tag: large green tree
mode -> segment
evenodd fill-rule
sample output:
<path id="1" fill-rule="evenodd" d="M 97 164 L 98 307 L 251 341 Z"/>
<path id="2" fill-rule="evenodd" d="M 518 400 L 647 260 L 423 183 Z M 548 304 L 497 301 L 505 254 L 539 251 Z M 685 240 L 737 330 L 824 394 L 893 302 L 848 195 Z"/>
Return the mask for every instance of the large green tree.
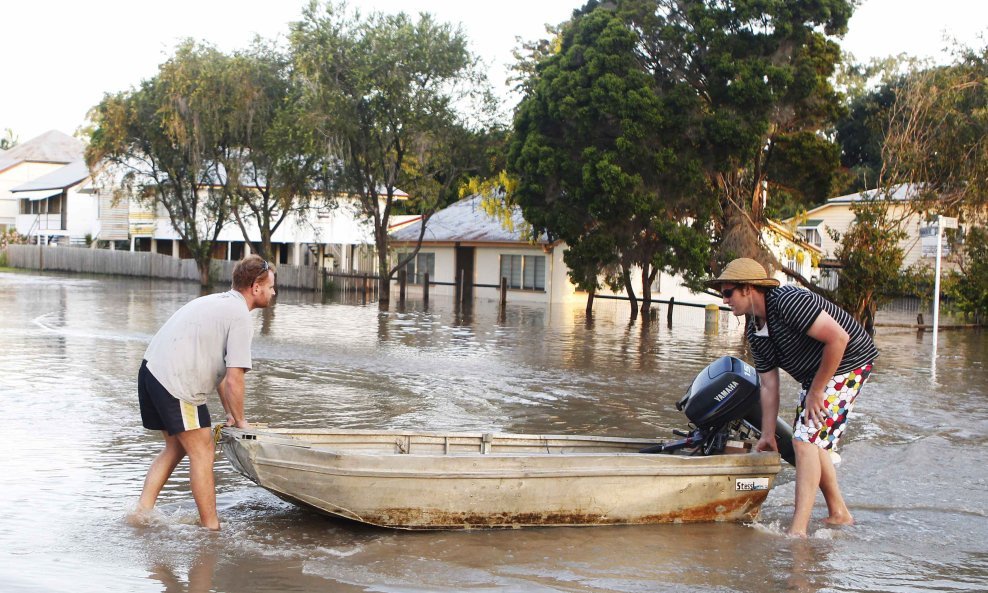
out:
<path id="1" fill-rule="evenodd" d="M 399 189 L 412 193 L 425 230 L 429 215 L 444 205 L 454 183 L 478 164 L 474 160 L 484 156 L 460 149 L 470 141 L 470 133 L 483 128 L 483 109 L 493 107 L 484 77 L 462 31 L 422 13 L 416 20 L 405 14 L 389 15 L 374 13 L 365 18 L 341 4 L 320 5 L 313 1 L 304 11 L 302 20 L 292 25 L 291 42 L 297 70 L 304 81 L 310 120 L 335 168 L 330 194 L 356 197 L 360 215 L 373 223 L 377 251 L 381 302 L 389 301 L 390 278 L 405 262 L 390 266 L 388 232 Z"/>
<path id="2" fill-rule="evenodd" d="M 224 107 L 202 82 L 219 76 L 223 61 L 222 53 L 209 46 L 187 41 L 180 45 L 173 56 L 160 66 L 157 74 L 135 89 L 106 96 L 90 113 L 93 128 L 85 159 L 91 169 L 102 169 L 133 195 L 156 211 L 162 208 L 197 264 L 202 285 L 208 284 L 213 243 L 230 217 L 230 204 L 218 187 L 212 151 L 221 132 L 217 112 Z"/>
<path id="3" fill-rule="evenodd" d="M 632 317 L 638 313 L 632 270 L 642 270 L 643 309 L 649 305 L 651 285 L 660 270 L 699 273 L 704 263 L 705 221 L 709 213 L 697 156 L 677 115 L 677 97 L 660 98 L 635 54 L 637 39 L 631 28 L 613 9 L 592 4 L 576 14 L 572 22 L 562 28 L 558 53 L 544 53 L 522 86 L 527 94 L 517 109 L 508 156 L 509 171 L 519 180 L 511 197 L 533 227 L 568 243 L 565 259 L 575 284 L 593 293 L 601 280 L 623 288 L 631 298 Z M 617 277 L 605 272 L 614 269 Z"/>
<path id="4" fill-rule="evenodd" d="M 812 2 L 765 2 L 761 0 L 626 0 L 616 3 L 639 36 L 636 52 L 643 66 L 653 78 L 656 91 L 661 97 L 676 96 L 681 109 L 676 115 L 688 123 L 686 134 L 704 156 L 703 171 L 719 197 L 720 213 L 716 221 L 717 243 L 715 267 L 736 256 L 750 256 L 777 267 L 761 243 L 760 229 L 764 221 L 767 196 L 782 192 L 807 202 L 826 197 L 834 181 L 840 152 L 824 131 L 840 113 L 841 102 L 830 81 L 841 54 L 834 37 L 844 34 L 854 4 L 846 0 L 819 0 Z"/>

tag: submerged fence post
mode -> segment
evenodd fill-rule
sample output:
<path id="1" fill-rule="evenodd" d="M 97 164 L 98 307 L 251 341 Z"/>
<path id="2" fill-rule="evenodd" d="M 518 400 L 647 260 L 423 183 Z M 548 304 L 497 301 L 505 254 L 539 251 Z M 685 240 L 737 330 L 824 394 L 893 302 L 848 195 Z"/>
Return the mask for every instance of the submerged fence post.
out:
<path id="1" fill-rule="evenodd" d="M 668 309 L 667 314 L 667 324 L 669 328 L 672 328 L 673 315 L 673 311 L 675 304 L 675 297 L 670 297 Z"/>
<path id="2" fill-rule="evenodd" d="M 720 310 L 718 305 L 712 303 L 705 306 L 705 333 L 718 333 L 719 329 L 719 314 Z"/>
<path id="3" fill-rule="evenodd" d="M 398 271 L 399 293 L 399 306 L 404 307 L 406 296 L 407 270 L 403 269 Z"/>
<path id="4" fill-rule="evenodd" d="M 424 304 L 427 308 L 429 300 L 430 278 L 429 273 L 425 272 L 423 275 L 423 296 Z"/>
<path id="5" fill-rule="evenodd" d="M 499 316 L 503 319 L 505 315 L 506 308 L 507 286 L 507 278 L 502 276 L 500 284 Z"/>

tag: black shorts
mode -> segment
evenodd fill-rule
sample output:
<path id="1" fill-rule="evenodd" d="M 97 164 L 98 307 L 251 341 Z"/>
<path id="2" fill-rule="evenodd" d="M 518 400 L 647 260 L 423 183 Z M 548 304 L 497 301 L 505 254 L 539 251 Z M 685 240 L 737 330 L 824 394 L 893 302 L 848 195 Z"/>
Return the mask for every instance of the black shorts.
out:
<path id="1" fill-rule="evenodd" d="M 211 421 L 208 409 L 205 404 L 197 406 L 174 397 L 164 388 L 148 369 L 146 359 L 141 364 L 138 377 L 138 392 L 143 426 L 150 430 L 165 430 L 171 436 L 185 431 L 211 427 Z"/>

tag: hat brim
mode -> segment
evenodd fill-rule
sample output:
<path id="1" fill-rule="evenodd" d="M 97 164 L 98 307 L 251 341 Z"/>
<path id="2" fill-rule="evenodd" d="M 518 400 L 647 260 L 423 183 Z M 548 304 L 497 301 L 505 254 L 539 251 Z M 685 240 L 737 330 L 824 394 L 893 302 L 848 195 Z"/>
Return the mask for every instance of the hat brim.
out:
<path id="1" fill-rule="evenodd" d="M 711 278 L 703 282 L 707 287 L 714 288 L 726 283 L 768 287 L 776 287 L 780 286 L 780 280 L 770 278 L 752 279 L 739 279 Z"/>

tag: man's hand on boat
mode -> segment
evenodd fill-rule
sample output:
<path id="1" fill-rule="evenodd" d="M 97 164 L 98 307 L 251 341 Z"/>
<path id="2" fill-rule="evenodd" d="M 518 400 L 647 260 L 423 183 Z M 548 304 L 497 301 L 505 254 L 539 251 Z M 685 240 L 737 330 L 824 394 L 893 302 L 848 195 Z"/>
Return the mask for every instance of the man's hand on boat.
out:
<path id="1" fill-rule="evenodd" d="M 247 422 L 245 418 L 237 421 L 232 414 L 227 414 L 226 419 L 226 426 L 236 427 L 242 429 L 248 429 L 252 426 Z"/>
<path id="2" fill-rule="evenodd" d="M 773 451 L 778 452 L 778 448 L 775 435 L 773 434 L 763 433 L 755 446 L 755 450 L 761 452 Z"/>

